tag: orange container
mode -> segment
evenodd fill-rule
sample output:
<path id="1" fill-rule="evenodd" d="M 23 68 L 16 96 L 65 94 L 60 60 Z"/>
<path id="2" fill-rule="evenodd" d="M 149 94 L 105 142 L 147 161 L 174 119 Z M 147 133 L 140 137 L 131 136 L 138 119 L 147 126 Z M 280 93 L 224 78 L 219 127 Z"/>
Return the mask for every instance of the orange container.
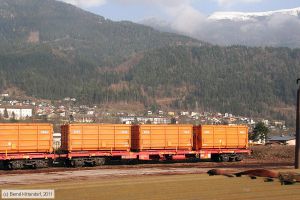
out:
<path id="1" fill-rule="evenodd" d="M 194 126 L 194 149 L 197 150 L 208 148 L 247 148 L 248 146 L 248 127 L 246 126 L 236 126 L 216 125 L 202 125 L 198 126 Z"/>
<path id="2" fill-rule="evenodd" d="M 131 125 L 115 124 L 69 124 L 61 126 L 62 138 L 62 149 L 70 152 L 73 151 L 98 150 L 112 150 L 129 151 L 131 146 Z"/>
<path id="3" fill-rule="evenodd" d="M 29 153 L 51 153 L 53 150 L 52 145 L 52 141 L 53 129 L 52 124 L 47 124 L 39 123 L 41 124 L 31 123 L 0 123 L 0 153 L 20 153 L 24 152 Z"/>
<path id="4" fill-rule="evenodd" d="M 183 150 L 192 150 L 193 138 L 193 125 L 136 125 L 132 127 L 132 148 L 134 151 L 162 149 Z"/>

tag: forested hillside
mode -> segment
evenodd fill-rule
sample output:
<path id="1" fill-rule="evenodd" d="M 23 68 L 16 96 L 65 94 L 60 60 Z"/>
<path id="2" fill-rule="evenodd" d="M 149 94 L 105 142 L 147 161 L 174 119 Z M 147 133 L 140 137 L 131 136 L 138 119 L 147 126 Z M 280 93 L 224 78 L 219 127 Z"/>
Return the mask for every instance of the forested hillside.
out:
<path id="1" fill-rule="evenodd" d="M 177 99 L 170 104 L 176 107 L 195 108 L 196 101 L 201 108 L 208 110 L 211 109 L 215 111 L 230 112 L 252 116 L 259 114 L 266 116 L 276 116 L 280 118 L 283 115 L 294 113 L 293 107 L 295 103 L 296 85 L 295 81 L 300 75 L 300 49 L 293 50 L 286 48 L 249 48 L 240 46 L 226 47 L 169 47 L 149 52 L 129 73 L 129 81 L 145 86 L 144 90 L 156 98 L 165 96 Z"/>
<path id="2" fill-rule="evenodd" d="M 163 107 L 173 109 L 193 109 L 197 107 L 204 111 L 212 111 L 229 112 L 242 115 L 272 117 L 280 119 L 292 119 L 294 112 L 296 85 L 296 80 L 300 75 L 300 50 L 284 48 L 251 48 L 240 46 L 224 47 L 212 46 L 190 38 L 172 34 L 162 33 L 147 27 L 128 22 L 114 22 L 63 3 L 50 0 L 2 0 L 0 6 L 0 91 L 16 86 L 27 94 L 38 98 L 61 99 L 68 96 L 77 98 L 80 102 L 89 104 L 114 103 L 124 102 L 130 104 L 142 103 L 147 108 Z"/>
<path id="3" fill-rule="evenodd" d="M 32 46 L 48 46 L 52 48 L 58 56 L 66 58 L 70 60 L 75 57 L 99 66 L 112 66 L 121 62 L 129 56 L 137 52 L 170 45 L 187 44 L 201 45 L 202 43 L 198 41 L 184 36 L 156 31 L 152 28 L 126 21 L 119 22 L 115 22 L 100 16 L 85 11 L 68 4 L 52 0 L 0 0 L 0 41 L 1 47 L 7 47 L 0 50 L 6 52 L 10 49 L 12 52 L 19 51 L 30 51 Z"/>

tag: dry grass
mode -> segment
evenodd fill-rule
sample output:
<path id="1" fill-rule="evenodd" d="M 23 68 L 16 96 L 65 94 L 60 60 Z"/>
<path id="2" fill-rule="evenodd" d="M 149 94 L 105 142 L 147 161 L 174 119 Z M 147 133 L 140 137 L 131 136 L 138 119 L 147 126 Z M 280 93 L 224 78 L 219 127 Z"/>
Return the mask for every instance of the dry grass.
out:
<path id="1" fill-rule="evenodd" d="M 114 67 L 109 66 L 107 67 L 98 67 L 98 72 L 102 73 L 107 72 L 112 72 L 125 73 L 129 71 L 130 69 L 141 61 L 142 58 L 143 60 L 144 55 L 143 53 L 139 53 L 134 55 L 133 56 L 119 65 Z"/>
<path id="2" fill-rule="evenodd" d="M 222 176 L 215 176 L 211 177 L 205 174 L 190 174 L 188 175 L 151 176 L 132 177 L 96 180 L 91 181 L 85 180 L 64 182 L 48 184 L 29 185 L 23 186 L 5 186 L 5 188 L 16 189 L 55 189 L 56 199 L 71 200 L 83 199 L 87 200 L 98 199 L 110 199 L 135 200 L 142 199 L 140 200 L 168 199 L 173 200 L 218 199 L 226 200 L 227 199 L 233 200 L 260 199 L 299 199 L 300 193 L 300 184 L 283 186 L 277 181 L 268 183 L 261 179 L 252 180 L 248 177 L 234 178 L 230 178 Z"/>

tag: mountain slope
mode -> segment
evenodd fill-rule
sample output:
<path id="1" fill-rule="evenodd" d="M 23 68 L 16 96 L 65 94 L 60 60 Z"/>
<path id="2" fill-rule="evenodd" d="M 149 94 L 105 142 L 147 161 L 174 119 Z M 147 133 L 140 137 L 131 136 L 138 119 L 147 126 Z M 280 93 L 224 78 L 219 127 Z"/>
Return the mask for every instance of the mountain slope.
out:
<path id="1" fill-rule="evenodd" d="M 93 62 L 98 65 L 114 65 L 122 61 L 133 53 L 167 45 L 175 45 L 178 43 L 194 42 L 200 45 L 201 42 L 182 36 L 173 34 L 161 33 L 151 28 L 125 21 L 121 22 L 115 22 L 82 10 L 71 5 L 51 0 L 2 0 L 0 4 L 0 42 L 4 45 L 13 44 L 17 47 L 24 46 L 31 44 L 37 45 L 42 44 L 47 45 L 59 52 L 68 56 L 75 56 Z"/>
<path id="2" fill-rule="evenodd" d="M 28 95 L 41 98 L 54 99 L 61 99 L 68 96 L 77 98 L 81 103 L 92 104 L 113 104 L 124 103 L 134 105 L 138 103 L 143 104 L 145 108 L 188 109 L 195 109 L 197 104 L 204 111 L 218 111 L 251 116 L 268 116 L 280 119 L 293 119 L 296 86 L 295 81 L 300 75 L 300 50 L 284 48 L 253 48 L 240 46 L 226 47 L 212 46 L 187 37 L 174 34 L 162 33 L 151 28 L 134 24 L 130 22 L 114 22 L 81 10 L 69 5 L 49 0 L 28 0 L 24 1 L 14 0 L 2 0 L 0 8 L 6 8 L 0 11 L 0 44 L 0 91 L 12 87 L 17 87 Z"/>
<path id="3" fill-rule="evenodd" d="M 293 107 L 295 100 L 296 85 L 295 81 L 300 75 L 300 50 L 293 50 L 285 48 L 250 48 L 238 46 L 228 47 L 176 47 L 164 48 L 150 52 L 143 58 L 137 66 L 130 71 L 131 82 L 135 82 L 139 85 L 148 86 L 143 89 L 152 95 L 157 99 L 164 97 L 177 97 L 170 104 L 176 107 L 195 108 L 197 103 L 203 110 L 212 110 L 224 112 L 230 112 L 252 116 L 259 114 L 266 116 L 275 116 L 280 117 L 293 115 Z"/>

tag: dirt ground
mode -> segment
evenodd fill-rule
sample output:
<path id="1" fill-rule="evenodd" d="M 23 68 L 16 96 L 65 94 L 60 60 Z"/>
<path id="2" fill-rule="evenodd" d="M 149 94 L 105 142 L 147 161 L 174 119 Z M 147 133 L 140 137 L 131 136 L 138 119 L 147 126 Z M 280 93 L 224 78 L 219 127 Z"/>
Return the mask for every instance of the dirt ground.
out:
<path id="1" fill-rule="evenodd" d="M 122 176 L 106 178 L 100 177 L 96 179 L 84 180 L 79 181 L 71 179 L 54 183 L 46 183 L 19 185 L 6 185 L 1 188 L 18 189 L 55 189 L 55 200 L 92 200 L 96 199 L 107 200 L 113 199 L 132 200 L 178 200 L 202 200 L 200 199 L 229 200 L 251 200 L 256 199 L 266 200 L 270 199 L 275 200 L 283 199 L 298 200 L 300 195 L 300 184 L 290 185 L 281 185 L 278 181 L 270 182 L 266 182 L 261 178 L 253 180 L 248 177 L 235 178 L 231 178 L 223 176 L 209 176 L 206 174 L 182 174 L 180 175 L 164 175 L 142 176 Z M 138 172 L 139 173 L 149 173 L 147 170 Z M 111 171 L 104 172 L 110 177 Z M 89 171 L 89 175 L 94 174 Z M 82 175 L 88 175 L 81 172 Z M 136 174 L 134 171 L 130 173 Z M 121 173 L 126 173 L 129 171 L 123 172 Z M 155 172 L 161 172 L 159 170 Z M 153 168 L 151 171 L 154 172 Z"/>
<path id="2" fill-rule="evenodd" d="M 208 169 L 188 168 L 142 168 L 138 169 L 133 168 L 129 169 L 91 169 L 70 171 L 58 172 L 53 172 L 29 174 L 16 174 L 0 175 L 0 185 L 24 185 L 42 183 L 47 183 L 65 181 L 74 180 L 74 181 L 102 179 L 111 179 L 119 177 L 131 177 L 135 176 L 156 175 L 179 174 L 200 174 L 205 173 Z"/>
<path id="3" fill-rule="evenodd" d="M 71 180 L 76 181 L 102 179 L 108 179 L 122 177 L 131 177 L 151 175 L 169 175 L 192 174 L 201 174 L 206 173 L 209 169 L 214 168 L 229 169 L 238 171 L 243 170 L 256 168 L 279 169 L 293 169 L 292 163 L 288 162 L 261 161 L 250 159 L 246 160 L 241 162 L 215 163 L 217 162 L 204 162 L 186 163 L 182 162 L 176 163 L 166 163 L 127 165 L 110 165 L 98 167 L 82 168 L 50 168 L 34 170 L 22 170 L 6 171 L 0 170 L 0 187 L 6 185 L 23 185 L 43 183 L 52 183 Z"/>
<path id="4" fill-rule="evenodd" d="M 265 145 L 261 145 L 259 146 L 255 146 L 251 147 L 252 153 L 250 157 L 251 158 L 258 160 L 274 160 L 275 162 L 280 160 L 283 161 L 294 162 L 295 150 L 295 146 L 281 145 L 269 145 L 263 146 Z"/>

